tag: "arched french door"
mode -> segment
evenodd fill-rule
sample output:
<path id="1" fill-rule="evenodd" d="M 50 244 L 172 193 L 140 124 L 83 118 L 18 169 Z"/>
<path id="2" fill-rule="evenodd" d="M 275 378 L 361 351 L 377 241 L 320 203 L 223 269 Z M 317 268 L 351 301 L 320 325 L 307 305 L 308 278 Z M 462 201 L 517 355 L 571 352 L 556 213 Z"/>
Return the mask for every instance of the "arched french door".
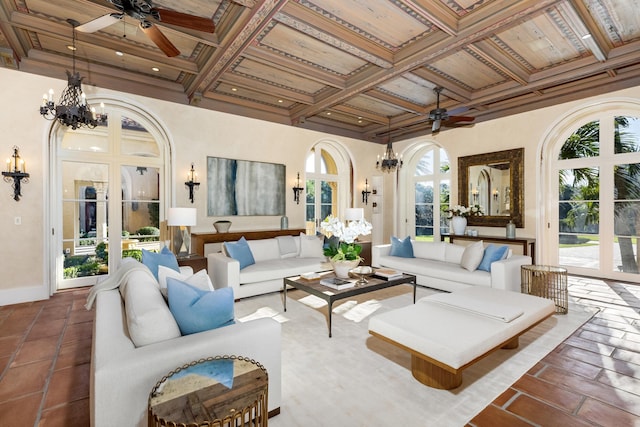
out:
<path id="1" fill-rule="evenodd" d="M 638 241 L 640 234 L 640 104 L 626 101 L 610 101 L 578 111 L 559 123 L 546 139 L 544 158 L 549 172 L 541 175 L 549 178 L 543 187 L 545 191 L 545 211 L 538 229 L 543 230 L 544 250 L 541 255 L 544 262 L 565 267 L 572 273 L 622 280 L 640 281 L 640 255 Z"/>
<path id="2" fill-rule="evenodd" d="M 404 232 L 400 231 L 401 236 L 409 235 L 419 240 L 439 240 L 439 236 L 449 230 L 448 217 L 442 212 L 447 210 L 450 202 L 451 184 L 451 171 L 449 158 L 446 150 L 434 144 L 421 144 L 409 150 L 404 154 L 405 162 L 400 179 L 399 188 L 405 188 L 400 203 L 400 217 L 406 226 Z"/>
<path id="3" fill-rule="evenodd" d="M 115 268 L 123 257 L 141 258 L 141 249 L 156 250 L 160 248 L 160 218 L 167 196 L 169 170 L 166 166 L 170 157 L 168 138 L 157 122 L 142 110 L 122 103 L 105 101 L 106 123 L 93 129 L 80 128 L 75 130 L 54 123 L 50 140 L 51 165 L 50 198 L 52 237 L 51 275 L 55 290 L 96 284 L 96 276 L 106 275 Z"/>
<path id="4" fill-rule="evenodd" d="M 338 216 L 349 206 L 352 170 L 351 162 L 348 155 L 342 147 L 332 142 L 319 142 L 311 149 L 307 157 L 305 169 L 306 175 L 305 183 L 306 207 L 305 219 L 307 233 L 315 233 L 319 228 L 320 223 L 330 214 Z"/>

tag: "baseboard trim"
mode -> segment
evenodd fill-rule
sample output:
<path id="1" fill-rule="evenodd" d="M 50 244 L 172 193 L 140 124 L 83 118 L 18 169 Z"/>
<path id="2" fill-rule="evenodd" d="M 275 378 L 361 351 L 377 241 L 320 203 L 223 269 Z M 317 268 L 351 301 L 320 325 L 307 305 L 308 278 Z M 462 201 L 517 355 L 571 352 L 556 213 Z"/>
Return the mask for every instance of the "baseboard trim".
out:
<path id="1" fill-rule="evenodd" d="M 280 414 L 280 407 L 276 407 L 278 408 L 272 409 L 272 410 L 268 412 L 268 418 L 271 418 L 275 416 Z"/>
<path id="2" fill-rule="evenodd" d="M 48 299 L 50 295 L 46 286 L 42 285 L 43 286 L 36 286 L 16 288 L 0 290 L 0 306 L 29 302 Z"/>

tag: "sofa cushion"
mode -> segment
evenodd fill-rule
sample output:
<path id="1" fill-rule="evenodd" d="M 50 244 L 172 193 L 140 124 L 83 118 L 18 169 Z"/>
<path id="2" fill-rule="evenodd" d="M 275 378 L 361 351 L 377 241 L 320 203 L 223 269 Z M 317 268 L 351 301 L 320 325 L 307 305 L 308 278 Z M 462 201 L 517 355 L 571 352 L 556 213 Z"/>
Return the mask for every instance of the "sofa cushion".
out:
<path id="1" fill-rule="evenodd" d="M 142 263 L 149 268 L 149 269 L 158 280 L 158 266 L 162 265 L 170 268 L 178 272 L 180 271 L 175 255 L 165 246 L 162 249 L 160 253 L 152 252 L 142 248 Z"/>
<path id="2" fill-rule="evenodd" d="M 168 278 L 167 283 L 169 307 L 183 335 L 187 335 L 234 324 L 234 300 L 232 288 L 222 288 L 215 291 L 205 291 L 173 278 Z"/>
<path id="3" fill-rule="evenodd" d="M 449 243 L 444 243 L 445 247 L 445 257 L 444 261 L 457 264 L 461 264 L 462 257 L 466 248 L 466 246 Z"/>
<path id="4" fill-rule="evenodd" d="M 282 278 L 313 271 L 320 271 L 326 268 L 324 256 L 321 258 L 292 258 L 278 259 L 265 261 L 249 266 L 245 269 L 240 271 L 239 281 L 242 286 L 248 284 L 261 282 L 279 279 L 282 283 Z"/>
<path id="5" fill-rule="evenodd" d="M 161 290 L 166 296 L 167 280 L 170 277 L 182 281 L 200 289 L 213 291 L 214 289 L 206 269 L 202 269 L 194 274 L 186 274 L 174 271 L 174 270 L 164 266 L 159 266 L 158 271 L 159 285 Z"/>
<path id="6" fill-rule="evenodd" d="M 491 287 L 491 274 L 487 272 L 478 270 L 474 271 L 469 271 L 463 268 L 460 264 L 431 260 L 427 260 L 420 258 L 407 258 L 384 256 L 380 263 L 386 267 L 391 268 L 426 278 L 423 285 L 429 286 L 428 278 L 431 277 L 439 279 L 444 279 L 462 284 L 487 287 Z"/>
<path id="7" fill-rule="evenodd" d="M 267 238 L 263 239 L 248 240 L 247 243 L 253 257 L 255 264 L 266 260 L 276 259 L 280 258 L 280 251 L 278 241 L 276 238 Z"/>
<path id="8" fill-rule="evenodd" d="M 255 263 L 253 255 L 246 239 L 242 236 L 237 242 L 224 242 L 223 244 L 229 256 L 239 262 L 241 270 L 246 267 Z"/>
<path id="9" fill-rule="evenodd" d="M 324 256 L 323 246 L 324 240 L 314 235 L 310 236 L 300 232 L 300 249 L 299 258 L 320 258 Z"/>
<path id="10" fill-rule="evenodd" d="M 413 247 L 409 236 L 401 240 L 394 236 L 391 236 L 391 244 L 390 255 L 399 257 L 408 258 L 414 258 Z"/>
<path id="11" fill-rule="evenodd" d="M 481 240 L 469 245 L 465 248 L 461 261 L 461 266 L 469 271 L 475 271 L 481 262 L 484 255 L 484 250 L 483 241 Z"/>
<path id="12" fill-rule="evenodd" d="M 175 338 L 180 336 L 180 330 L 161 293 L 157 282 L 149 275 L 143 271 L 134 271 L 130 275 L 126 283 L 120 286 L 120 292 L 124 301 L 127 327 L 131 340 L 135 346 L 139 347 Z"/>
<path id="13" fill-rule="evenodd" d="M 432 242 L 415 241 L 413 244 L 413 253 L 416 258 L 430 259 L 432 260 L 445 261 L 445 248 L 448 243 L 442 242 Z"/>
<path id="14" fill-rule="evenodd" d="M 276 239 L 278 244 L 279 250 L 280 258 L 290 258 L 298 256 L 299 249 L 293 236 L 277 236 Z"/>
<path id="15" fill-rule="evenodd" d="M 507 256 L 508 252 L 508 246 L 504 245 L 502 246 L 498 246 L 490 244 L 485 248 L 482 260 L 478 266 L 478 269 L 490 272 L 492 263 L 503 259 Z"/>

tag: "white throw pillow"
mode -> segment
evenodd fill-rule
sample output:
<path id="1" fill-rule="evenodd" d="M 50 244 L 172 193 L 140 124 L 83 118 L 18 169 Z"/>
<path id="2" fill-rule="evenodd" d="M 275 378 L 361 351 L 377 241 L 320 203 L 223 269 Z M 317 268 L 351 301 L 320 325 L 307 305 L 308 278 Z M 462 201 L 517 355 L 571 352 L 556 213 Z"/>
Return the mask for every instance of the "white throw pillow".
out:
<path id="1" fill-rule="evenodd" d="M 205 269 L 203 269 L 194 274 L 182 274 L 170 268 L 159 266 L 158 271 L 159 286 L 164 295 L 166 294 L 167 284 L 167 278 L 173 278 L 182 282 L 184 282 L 199 289 L 207 291 L 213 291 L 214 289 L 210 278 Z"/>
<path id="2" fill-rule="evenodd" d="M 483 258 L 484 254 L 484 250 L 483 241 L 481 240 L 472 244 L 471 244 L 466 247 L 462 256 L 461 262 L 461 266 L 469 271 L 475 271 L 480 264 Z"/>
<path id="3" fill-rule="evenodd" d="M 324 256 L 323 249 L 323 239 L 319 238 L 316 236 L 308 236 L 303 233 L 300 233 L 300 251 L 299 258 L 320 258 Z"/>
<path id="4" fill-rule="evenodd" d="M 180 330 L 161 293 L 157 283 L 151 276 L 144 272 L 136 272 L 131 274 L 125 286 L 120 286 L 120 291 L 124 300 L 128 332 L 133 344 L 137 347 L 143 346 L 179 337 L 181 336 Z"/>

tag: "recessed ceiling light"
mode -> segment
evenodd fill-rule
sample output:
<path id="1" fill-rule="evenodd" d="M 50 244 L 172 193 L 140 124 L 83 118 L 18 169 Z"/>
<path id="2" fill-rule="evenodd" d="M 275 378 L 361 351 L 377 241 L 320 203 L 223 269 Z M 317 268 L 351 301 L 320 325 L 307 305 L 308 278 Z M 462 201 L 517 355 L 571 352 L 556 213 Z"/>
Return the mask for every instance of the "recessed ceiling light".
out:
<path id="1" fill-rule="evenodd" d="M 591 38 L 592 37 L 590 33 L 588 33 L 584 35 L 580 38 L 584 40 Z"/>
<path id="2" fill-rule="evenodd" d="M 362 120 L 358 120 L 358 123 L 362 123 L 363 121 Z"/>
<path id="3" fill-rule="evenodd" d="M 152 67 L 152 71 L 157 72 L 158 72 L 161 70 L 157 67 Z"/>
<path id="4" fill-rule="evenodd" d="M 124 56 L 124 53 L 120 51 L 116 51 L 115 54 L 118 56 Z"/>
<path id="5" fill-rule="evenodd" d="M 331 115 L 331 112 L 327 112 L 326 115 Z"/>
<path id="6" fill-rule="evenodd" d="M 74 51 L 78 49 L 72 45 L 67 45 L 66 47 L 70 50 Z"/>
<path id="7" fill-rule="evenodd" d="M 279 98 L 278 103 L 283 103 L 284 102 L 281 98 L 280 100 Z"/>
<path id="8" fill-rule="evenodd" d="M 232 87 L 231 90 L 235 92 L 239 90 L 238 89 L 234 87 Z"/>

